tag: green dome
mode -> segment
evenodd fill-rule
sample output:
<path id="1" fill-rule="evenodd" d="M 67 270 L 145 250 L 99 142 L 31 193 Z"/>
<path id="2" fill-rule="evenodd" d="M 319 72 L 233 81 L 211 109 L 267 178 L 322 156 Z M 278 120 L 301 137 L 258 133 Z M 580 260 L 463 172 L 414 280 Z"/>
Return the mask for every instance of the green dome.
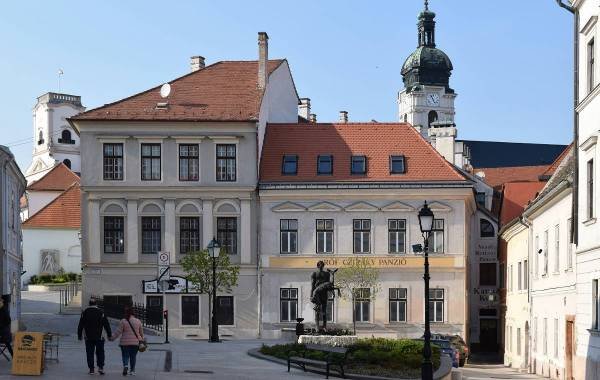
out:
<path id="1" fill-rule="evenodd" d="M 453 70 L 453 66 L 449 57 L 441 50 L 434 47 L 420 46 L 407 58 L 403 65 L 401 72 L 403 76 L 412 70 L 416 69 L 437 70 L 441 70 L 449 72 Z"/>

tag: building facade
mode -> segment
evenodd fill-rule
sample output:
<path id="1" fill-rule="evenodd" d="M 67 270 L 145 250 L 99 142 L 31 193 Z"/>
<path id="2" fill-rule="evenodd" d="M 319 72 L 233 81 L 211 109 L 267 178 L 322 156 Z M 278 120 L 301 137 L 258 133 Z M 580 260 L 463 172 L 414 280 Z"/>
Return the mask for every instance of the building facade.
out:
<path id="1" fill-rule="evenodd" d="M 13 155 L 8 148 L 0 145 L 0 277 L 0 291 L 5 304 L 9 309 L 12 322 L 11 330 L 14 332 L 18 330 L 21 315 L 20 304 L 21 291 L 20 280 L 22 269 L 22 241 L 20 211 L 19 201 L 25 190 L 26 181 L 17 164 Z"/>
<path id="2" fill-rule="evenodd" d="M 222 334 L 238 337 L 254 337 L 258 336 L 257 265 L 257 230 L 258 206 L 256 198 L 259 158 L 266 122 L 297 122 L 298 98 L 286 60 L 268 60 L 267 33 L 259 33 L 259 59 L 255 61 L 223 61 L 205 67 L 203 57 L 192 57 L 192 72 L 163 86 L 79 115 L 69 120 L 80 135 L 82 149 L 87 153 L 82 158 L 82 218 L 84 303 L 91 296 L 111 297 L 116 302 L 135 302 L 168 308 L 171 332 L 183 336 L 208 336 L 208 298 L 190 291 L 179 263 L 185 253 L 205 248 L 215 236 L 230 256 L 232 262 L 240 266 L 239 282 L 231 294 L 219 294 L 217 303 Z M 170 253 L 171 277 L 179 281 L 175 289 L 168 290 L 164 300 L 156 285 L 158 251 Z"/>
<path id="3" fill-rule="evenodd" d="M 77 173 L 81 172 L 80 153 L 80 140 L 66 119 L 85 110 L 81 103 L 81 96 L 49 92 L 37 98 L 37 102 L 33 109 L 33 127 L 34 145 L 32 162 L 25 172 L 28 184 L 41 178 L 59 162 L 63 163 L 70 169 Z"/>
<path id="4" fill-rule="evenodd" d="M 411 250 L 412 245 L 423 243 L 416 214 L 426 200 L 435 214 L 435 230 L 430 240 L 431 281 L 430 300 L 432 331 L 437 333 L 458 334 L 468 340 L 469 298 L 468 259 L 470 251 L 471 220 L 476 212 L 472 182 L 444 160 L 409 124 L 350 123 L 344 124 L 268 124 L 259 187 L 260 211 L 260 285 L 262 337 L 280 337 L 282 328 L 293 327 L 298 316 L 313 325 L 315 318 L 311 297 L 311 273 L 315 271 L 317 262 L 322 259 L 328 268 L 343 268 L 358 259 L 379 270 L 379 289 L 361 289 L 367 296 L 378 290 L 374 298 L 365 297 L 354 303 L 334 296 L 328 309 L 329 322 L 339 327 L 350 327 L 355 315 L 358 335 L 420 338 L 423 333 L 423 257 Z M 311 144 L 321 140 L 324 144 Z"/>

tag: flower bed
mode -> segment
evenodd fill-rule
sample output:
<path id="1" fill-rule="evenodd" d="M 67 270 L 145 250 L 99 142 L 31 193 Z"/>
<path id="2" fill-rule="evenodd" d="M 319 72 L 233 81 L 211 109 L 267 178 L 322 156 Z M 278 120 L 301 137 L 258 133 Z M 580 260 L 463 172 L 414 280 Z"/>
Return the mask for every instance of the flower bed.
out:
<path id="1" fill-rule="evenodd" d="M 358 338 L 357 336 L 340 336 L 318 335 L 301 335 L 298 340 L 298 343 L 303 344 L 316 344 L 332 346 L 347 347 L 357 342 Z"/>
<path id="2" fill-rule="evenodd" d="M 422 357 L 423 342 L 414 340 L 402 339 L 368 338 L 370 339 L 359 339 L 348 346 L 347 372 L 357 374 L 401 378 L 411 378 L 420 377 Z M 262 346 L 260 353 L 286 360 L 290 351 L 304 350 L 304 344 L 285 344 L 284 345 Z M 440 366 L 440 352 L 438 346 L 432 346 L 432 358 L 435 370 Z M 307 350 L 305 357 L 318 360 L 323 360 L 327 354 L 322 352 Z"/>

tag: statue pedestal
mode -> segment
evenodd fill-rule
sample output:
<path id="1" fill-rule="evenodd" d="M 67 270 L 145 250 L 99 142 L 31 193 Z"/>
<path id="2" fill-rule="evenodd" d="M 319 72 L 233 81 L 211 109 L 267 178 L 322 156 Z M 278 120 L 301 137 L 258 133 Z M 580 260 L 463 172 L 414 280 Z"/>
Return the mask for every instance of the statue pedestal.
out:
<path id="1" fill-rule="evenodd" d="M 351 336 L 340 336 L 318 335 L 300 335 L 297 343 L 304 344 L 315 344 L 331 346 L 339 346 L 343 347 L 351 345 L 355 343 L 358 339 L 358 337 L 353 335 Z"/>

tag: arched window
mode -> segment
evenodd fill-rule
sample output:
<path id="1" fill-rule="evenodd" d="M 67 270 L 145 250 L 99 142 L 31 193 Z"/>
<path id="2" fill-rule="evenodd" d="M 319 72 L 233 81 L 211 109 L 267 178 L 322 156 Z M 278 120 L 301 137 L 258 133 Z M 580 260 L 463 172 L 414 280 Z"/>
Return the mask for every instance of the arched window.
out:
<path id="1" fill-rule="evenodd" d="M 40 129 L 38 136 L 38 145 L 42 145 L 44 143 L 43 134 L 43 133 Z"/>
<path id="2" fill-rule="evenodd" d="M 75 141 L 71 139 L 71 133 L 69 130 L 65 129 L 66 130 L 63 130 L 61 134 L 61 139 L 60 137 L 58 143 L 69 144 L 74 144 L 75 142 Z"/>
<path id="3" fill-rule="evenodd" d="M 430 111 L 428 115 L 428 126 L 431 127 L 431 124 L 437 121 L 438 121 L 438 115 L 436 111 Z"/>
<path id="4" fill-rule="evenodd" d="M 70 170 L 71 168 L 71 161 L 68 159 L 64 159 L 63 162 Z"/>
<path id="5" fill-rule="evenodd" d="M 484 219 L 480 219 L 480 237 L 484 238 L 489 237 L 494 237 L 495 235 L 495 230 L 493 225 L 488 220 Z"/>

